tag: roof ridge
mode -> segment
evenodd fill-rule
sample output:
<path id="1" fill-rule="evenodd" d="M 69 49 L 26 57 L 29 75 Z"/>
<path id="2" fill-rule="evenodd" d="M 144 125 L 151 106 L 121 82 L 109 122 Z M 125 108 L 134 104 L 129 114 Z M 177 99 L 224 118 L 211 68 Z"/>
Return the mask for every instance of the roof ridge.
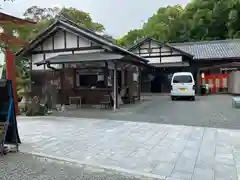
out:
<path id="1" fill-rule="evenodd" d="M 58 15 L 57 20 L 62 21 L 69 23 L 74 26 L 78 28 L 81 28 L 82 30 L 88 32 L 86 33 L 91 33 L 111 43 L 115 44 L 115 43 L 101 35 L 100 35 L 96 32 L 90 29 L 79 25 L 75 22 L 62 15 Z"/>
<path id="2" fill-rule="evenodd" d="M 235 38 L 237 39 L 231 39 L 215 40 L 197 41 L 181 42 L 173 43 L 169 43 L 169 45 L 176 46 L 192 45 L 201 44 L 215 44 L 220 43 L 233 42 L 240 41 L 240 38 Z"/>

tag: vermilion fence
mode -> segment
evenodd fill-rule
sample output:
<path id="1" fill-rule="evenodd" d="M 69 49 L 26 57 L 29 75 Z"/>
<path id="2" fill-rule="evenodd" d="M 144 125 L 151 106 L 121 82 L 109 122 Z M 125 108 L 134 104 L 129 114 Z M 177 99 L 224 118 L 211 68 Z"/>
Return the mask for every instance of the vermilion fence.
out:
<path id="1" fill-rule="evenodd" d="M 228 74 L 213 74 L 209 75 L 205 75 L 205 77 L 200 79 L 200 83 L 203 84 L 208 84 L 209 86 L 209 90 L 210 88 L 211 93 L 226 92 L 228 88 Z"/>

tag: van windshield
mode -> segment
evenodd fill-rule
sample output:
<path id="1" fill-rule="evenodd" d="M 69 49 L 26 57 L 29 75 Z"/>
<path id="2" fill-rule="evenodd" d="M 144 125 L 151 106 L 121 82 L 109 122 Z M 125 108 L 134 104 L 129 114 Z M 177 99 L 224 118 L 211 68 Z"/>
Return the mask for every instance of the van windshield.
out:
<path id="1" fill-rule="evenodd" d="M 174 76 L 173 83 L 192 83 L 192 77 L 189 75 L 177 75 L 179 76 Z"/>

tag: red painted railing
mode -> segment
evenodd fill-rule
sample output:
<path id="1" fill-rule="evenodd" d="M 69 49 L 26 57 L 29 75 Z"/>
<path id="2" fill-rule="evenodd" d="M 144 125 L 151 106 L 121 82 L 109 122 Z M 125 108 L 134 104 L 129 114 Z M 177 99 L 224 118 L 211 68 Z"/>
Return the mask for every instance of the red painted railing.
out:
<path id="1" fill-rule="evenodd" d="M 201 78 L 200 81 L 201 84 L 208 84 L 210 89 L 212 93 L 216 93 L 220 91 L 222 89 L 227 89 L 228 87 L 228 74 L 212 74 L 210 75 L 205 75 L 204 78 Z"/>

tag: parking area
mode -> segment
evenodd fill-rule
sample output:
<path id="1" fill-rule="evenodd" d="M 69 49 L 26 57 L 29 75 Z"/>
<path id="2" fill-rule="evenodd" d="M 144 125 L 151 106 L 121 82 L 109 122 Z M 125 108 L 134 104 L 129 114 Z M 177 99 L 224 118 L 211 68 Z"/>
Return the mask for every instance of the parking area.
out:
<path id="1" fill-rule="evenodd" d="M 144 122 L 166 124 L 180 125 L 195 126 L 212 127 L 221 128 L 236 129 L 240 129 L 240 110 L 232 108 L 232 96 L 228 95 L 220 95 L 202 96 L 196 97 L 196 101 L 177 100 L 179 101 L 171 101 L 169 96 L 165 95 L 158 95 L 150 94 L 143 96 L 143 102 L 138 104 L 130 105 L 123 107 L 116 112 L 100 110 L 96 109 L 82 109 L 75 111 L 60 112 L 52 114 L 55 116 L 78 117 L 83 118 L 93 118 L 125 121 Z"/>

